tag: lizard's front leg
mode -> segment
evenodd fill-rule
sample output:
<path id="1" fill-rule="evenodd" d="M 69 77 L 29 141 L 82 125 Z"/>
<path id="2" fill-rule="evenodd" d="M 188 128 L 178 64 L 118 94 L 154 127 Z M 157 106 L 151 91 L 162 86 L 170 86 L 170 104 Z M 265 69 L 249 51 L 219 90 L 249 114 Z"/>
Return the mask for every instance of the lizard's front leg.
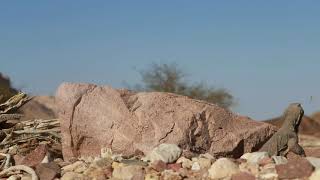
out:
<path id="1" fill-rule="evenodd" d="M 304 149 L 298 144 L 298 139 L 296 138 L 290 138 L 288 141 L 288 151 L 290 151 L 294 153 L 304 157 L 306 156 L 305 153 Z"/>

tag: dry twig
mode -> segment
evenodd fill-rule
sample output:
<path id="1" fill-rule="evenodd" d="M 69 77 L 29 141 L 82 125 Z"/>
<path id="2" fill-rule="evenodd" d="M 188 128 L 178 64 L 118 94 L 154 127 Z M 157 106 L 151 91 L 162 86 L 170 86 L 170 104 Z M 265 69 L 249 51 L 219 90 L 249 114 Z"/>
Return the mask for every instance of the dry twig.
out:
<path id="1" fill-rule="evenodd" d="M 26 172 L 32 176 L 32 180 L 39 180 L 39 179 L 34 170 L 31 168 L 27 166 L 23 165 L 16 165 L 18 166 L 13 166 L 3 170 L 3 171 L 0 172 L 0 177 L 7 177 L 8 174 L 14 171 L 24 171 Z"/>

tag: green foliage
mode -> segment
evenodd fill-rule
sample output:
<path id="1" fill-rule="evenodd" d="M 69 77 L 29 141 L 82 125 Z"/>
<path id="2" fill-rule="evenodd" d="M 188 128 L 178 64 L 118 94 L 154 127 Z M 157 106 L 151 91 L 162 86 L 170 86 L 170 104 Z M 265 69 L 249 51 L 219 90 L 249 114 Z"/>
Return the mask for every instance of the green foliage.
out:
<path id="1" fill-rule="evenodd" d="M 179 69 L 176 64 L 152 64 L 148 69 L 140 72 L 142 79 L 143 85 L 138 85 L 136 89 L 141 90 L 148 91 L 169 92 L 184 95 L 196 99 L 208 101 L 208 102 L 217 104 L 222 107 L 227 108 L 231 107 L 234 103 L 233 96 L 224 89 L 217 89 L 210 87 L 203 83 L 193 84 L 187 83 L 185 79 L 186 76 L 184 72 Z"/>

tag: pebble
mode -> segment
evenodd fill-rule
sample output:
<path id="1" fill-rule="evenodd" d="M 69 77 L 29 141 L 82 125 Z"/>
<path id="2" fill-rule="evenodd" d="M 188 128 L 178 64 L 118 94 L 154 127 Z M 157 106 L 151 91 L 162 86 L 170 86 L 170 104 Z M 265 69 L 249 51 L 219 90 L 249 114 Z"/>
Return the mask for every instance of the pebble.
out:
<path id="1" fill-rule="evenodd" d="M 306 158 L 315 168 L 316 169 L 320 169 L 320 158 L 312 157 L 306 157 Z"/>
<path id="2" fill-rule="evenodd" d="M 246 153 L 239 158 L 244 159 L 246 159 L 248 163 L 251 163 L 258 164 L 258 162 L 267 157 L 269 157 L 268 153 L 266 152 L 253 152 L 251 153 Z"/>
<path id="3" fill-rule="evenodd" d="M 209 174 L 209 178 L 216 179 L 220 179 L 229 177 L 238 172 L 239 172 L 239 169 L 238 165 L 229 159 L 227 158 L 221 158 L 214 162 L 208 171 Z"/>
<path id="4" fill-rule="evenodd" d="M 143 161 L 148 161 L 153 162 L 159 160 L 160 160 L 166 163 L 172 163 L 176 161 L 180 156 L 182 152 L 182 151 L 177 145 L 173 144 L 160 144 L 159 146 L 155 148 L 144 158 L 143 157 Z"/>
<path id="5" fill-rule="evenodd" d="M 320 180 L 320 169 L 317 169 L 317 170 L 313 172 L 311 176 L 310 175 L 309 180 Z"/>

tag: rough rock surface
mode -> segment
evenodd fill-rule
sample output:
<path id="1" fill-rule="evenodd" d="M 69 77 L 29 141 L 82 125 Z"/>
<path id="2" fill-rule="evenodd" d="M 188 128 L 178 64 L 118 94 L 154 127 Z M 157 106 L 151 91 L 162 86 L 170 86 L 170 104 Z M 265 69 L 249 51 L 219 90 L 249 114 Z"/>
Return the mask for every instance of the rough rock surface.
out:
<path id="1" fill-rule="evenodd" d="M 48 147 L 45 145 L 39 145 L 38 147 L 31 152 L 25 156 L 20 157 L 20 155 L 17 155 L 16 159 L 15 157 L 15 164 L 18 165 L 26 165 L 31 167 L 35 167 L 43 161 L 43 160 L 46 156 L 48 152 Z"/>
<path id="2" fill-rule="evenodd" d="M 279 177 L 279 179 L 290 179 L 301 178 L 305 178 L 309 177 L 312 173 L 314 169 L 314 167 L 304 158 L 299 158 L 295 159 L 289 160 L 287 164 L 284 164 L 276 165 L 276 169 Z"/>
<path id="3" fill-rule="evenodd" d="M 63 155 L 66 160 L 74 157 L 94 155 L 99 155 L 101 147 L 109 147 L 115 152 L 126 154 L 133 154 L 137 151 L 141 151 L 147 153 L 160 144 L 165 143 L 176 144 L 183 149 L 187 149 L 193 152 L 200 153 L 208 152 L 213 155 L 218 156 L 240 157 L 243 153 L 258 150 L 275 131 L 274 127 L 265 123 L 260 122 L 256 122 L 246 117 L 239 116 L 216 105 L 182 96 L 168 93 L 150 92 L 152 93 L 135 93 L 125 90 L 117 90 L 110 87 L 87 84 L 63 83 L 58 89 L 56 93 L 56 99 L 61 126 L 63 141 Z"/>
<path id="4" fill-rule="evenodd" d="M 61 168 L 55 163 L 53 162 L 49 162 L 51 163 L 45 163 L 39 164 L 36 168 L 36 172 L 39 177 L 39 179 L 44 180 L 53 180 L 53 179 L 58 177 L 59 176 L 61 172 Z"/>

